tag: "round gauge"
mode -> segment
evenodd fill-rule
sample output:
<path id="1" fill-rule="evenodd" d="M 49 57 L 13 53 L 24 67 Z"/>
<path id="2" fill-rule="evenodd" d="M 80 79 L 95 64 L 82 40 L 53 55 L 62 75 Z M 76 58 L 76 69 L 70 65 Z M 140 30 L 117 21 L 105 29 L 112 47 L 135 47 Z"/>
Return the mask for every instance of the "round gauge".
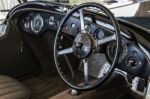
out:
<path id="1" fill-rule="evenodd" d="M 27 29 L 29 29 L 30 25 L 29 21 L 28 21 L 24 23 L 24 27 Z"/>
<path id="2" fill-rule="evenodd" d="M 44 22 L 43 24 L 43 19 L 41 15 L 37 14 L 38 15 L 35 15 L 31 21 L 31 30 L 36 33 L 39 33 L 42 29 Z"/>
<path id="3" fill-rule="evenodd" d="M 95 38 L 99 40 L 103 39 L 105 35 L 104 34 L 103 30 L 99 29 L 97 30 L 96 30 L 95 34 Z"/>
<path id="4" fill-rule="evenodd" d="M 54 16 L 50 16 L 49 19 L 49 24 L 51 25 L 55 24 L 55 20 Z"/>
<path id="5" fill-rule="evenodd" d="M 23 21 L 24 27 L 25 29 L 29 29 L 30 27 L 30 20 L 29 22 L 30 18 L 28 14 L 25 18 L 23 16 Z"/>
<path id="6" fill-rule="evenodd" d="M 116 43 L 117 42 L 113 41 L 111 42 L 110 42 L 107 48 L 108 57 L 112 60 L 113 60 L 116 49 Z M 126 57 L 127 53 L 127 47 L 126 43 L 122 40 L 121 48 L 119 60 L 118 62 L 120 62 L 118 63 L 122 62 L 122 60 Z"/>

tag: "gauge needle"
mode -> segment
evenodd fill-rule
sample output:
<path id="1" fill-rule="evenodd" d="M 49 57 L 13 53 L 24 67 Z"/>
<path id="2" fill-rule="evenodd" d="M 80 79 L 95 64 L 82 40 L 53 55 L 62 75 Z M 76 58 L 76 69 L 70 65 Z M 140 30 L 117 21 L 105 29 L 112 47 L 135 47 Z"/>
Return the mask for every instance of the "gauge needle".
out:
<path id="1" fill-rule="evenodd" d="M 39 21 L 37 21 L 35 25 L 35 26 L 39 26 Z"/>

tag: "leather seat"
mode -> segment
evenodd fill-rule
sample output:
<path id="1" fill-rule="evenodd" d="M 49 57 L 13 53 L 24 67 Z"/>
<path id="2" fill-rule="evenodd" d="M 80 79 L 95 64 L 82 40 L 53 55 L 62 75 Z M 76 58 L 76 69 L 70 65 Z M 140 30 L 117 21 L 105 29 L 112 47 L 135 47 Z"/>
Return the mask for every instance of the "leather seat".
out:
<path id="1" fill-rule="evenodd" d="M 0 75 L 0 99 L 29 99 L 29 92 L 27 88 L 22 84 L 16 80 L 10 77 L 2 75 Z"/>

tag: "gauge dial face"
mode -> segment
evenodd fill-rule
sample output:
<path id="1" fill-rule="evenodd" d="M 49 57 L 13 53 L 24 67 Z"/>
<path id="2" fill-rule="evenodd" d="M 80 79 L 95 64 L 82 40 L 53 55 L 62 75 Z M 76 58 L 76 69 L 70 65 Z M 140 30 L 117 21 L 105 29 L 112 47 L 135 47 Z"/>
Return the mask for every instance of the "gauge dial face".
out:
<path id="1" fill-rule="evenodd" d="M 112 42 L 110 42 L 107 48 L 108 57 L 112 60 L 113 60 L 115 54 L 116 48 L 116 42 L 114 41 Z M 122 40 L 121 48 L 120 55 L 118 63 L 119 61 L 119 63 L 123 61 L 122 60 L 126 57 L 127 53 L 128 49 L 127 51 L 127 46 L 125 42 Z"/>
<path id="2" fill-rule="evenodd" d="M 27 21 L 24 23 L 24 27 L 27 29 L 29 29 L 30 25 L 30 23 L 31 22 Z"/>
<path id="3" fill-rule="evenodd" d="M 99 40 L 103 39 L 105 35 L 104 34 L 103 30 L 99 29 L 100 30 L 96 30 L 95 34 L 95 38 Z"/>
<path id="4" fill-rule="evenodd" d="M 37 14 L 38 15 L 35 15 L 31 21 L 31 30 L 36 33 L 39 33 L 42 29 L 44 22 L 43 24 L 43 19 L 41 15 Z"/>

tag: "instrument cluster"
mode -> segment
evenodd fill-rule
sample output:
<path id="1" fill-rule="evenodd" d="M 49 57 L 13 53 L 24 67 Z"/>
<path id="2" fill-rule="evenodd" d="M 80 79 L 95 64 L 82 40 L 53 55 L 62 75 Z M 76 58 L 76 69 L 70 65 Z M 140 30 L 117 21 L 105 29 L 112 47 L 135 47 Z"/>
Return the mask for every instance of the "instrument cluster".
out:
<path id="1" fill-rule="evenodd" d="M 55 29 L 56 31 L 60 23 L 61 19 L 60 15 L 54 14 L 38 13 L 38 12 L 36 13 L 29 13 L 25 15 L 22 16 L 19 21 L 19 26 L 21 29 L 22 30 L 30 34 L 37 35 L 39 35 L 46 31 L 50 29 Z"/>

